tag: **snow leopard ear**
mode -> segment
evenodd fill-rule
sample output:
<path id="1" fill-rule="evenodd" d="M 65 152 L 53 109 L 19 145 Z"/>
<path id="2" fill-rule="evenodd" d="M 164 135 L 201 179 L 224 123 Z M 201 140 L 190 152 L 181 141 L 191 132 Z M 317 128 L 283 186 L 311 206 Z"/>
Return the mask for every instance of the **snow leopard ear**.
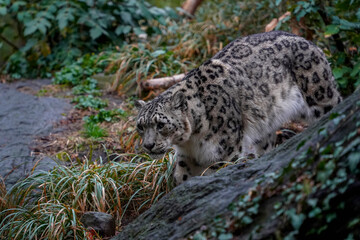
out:
<path id="1" fill-rule="evenodd" d="M 141 100 L 136 100 L 134 104 L 138 111 L 139 110 L 147 103 L 145 101 Z"/>
<path id="2" fill-rule="evenodd" d="M 185 107 L 185 102 L 186 98 L 184 93 L 182 91 L 178 91 L 172 96 L 171 101 L 171 105 L 172 109 L 176 110 L 179 109 L 183 110 Z"/>

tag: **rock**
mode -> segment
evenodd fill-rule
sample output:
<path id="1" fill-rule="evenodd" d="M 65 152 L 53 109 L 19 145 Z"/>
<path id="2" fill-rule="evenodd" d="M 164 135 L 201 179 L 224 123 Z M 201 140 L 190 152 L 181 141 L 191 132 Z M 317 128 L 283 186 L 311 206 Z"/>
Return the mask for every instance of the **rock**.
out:
<path id="1" fill-rule="evenodd" d="M 61 119 L 65 118 L 64 113 L 68 112 L 72 107 L 68 100 L 48 97 L 38 97 L 18 91 L 18 89 L 24 89 L 25 84 L 16 83 L 11 85 L 5 84 L 0 84 L 0 166 L 0 176 L 5 178 L 6 187 L 9 188 L 20 179 L 26 176 L 33 170 L 34 164 L 40 160 L 37 169 L 41 169 L 48 170 L 50 165 L 47 163 L 55 164 L 51 159 L 45 158 L 46 164 L 41 164 L 42 161 L 31 154 L 30 146 L 35 137 L 47 135 L 54 131 L 53 124 Z"/>
<path id="2" fill-rule="evenodd" d="M 269 173 L 281 172 L 285 167 L 289 166 L 290 161 L 297 161 L 303 153 L 307 152 L 309 148 L 320 149 L 324 146 L 328 146 L 355 133 L 356 141 L 360 141 L 360 89 L 343 101 L 332 111 L 344 117 L 340 124 L 330 119 L 328 115 L 302 133 L 295 136 L 271 152 L 257 159 L 249 160 L 245 163 L 226 167 L 213 176 L 195 177 L 174 189 L 157 203 L 124 228 L 122 232 L 113 238 L 113 240 L 130 239 L 183 239 L 201 229 L 211 226 L 217 216 L 232 215 L 228 205 L 237 201 L 240 196 L 249 194 L 250 189 L 256 186 L 255 181 Z M 275 239 L 281 233 L 279 229 L 283 229 L 281 220 L 271 218 L 274 214 L 274 203 L 282 198 L 282 194 L 275 195 L 262 203 L 258 215 L 248 227 L 236 232 L 236 239 Z M 333 198 L 339 202 L 344 201 L 352 210 L 352 216 L 359 216 L 360 212 L 359 196 L 353 193 L 360 188 L 360 179 L 356 180 L 343 195 L 334 194 L 341 199 Z M 320 234 L 326 237 L 317 239 L 331 239 L 327 236 L 338 236 L 339 232 L 334 232 L 338 229 L 342 230 L 341 234 L 349 234 L 346 227 L 348 222 L 343 219 L 352 219 L 340 214 L 344 218 L 334 221 L 335 225 Z M 317 218 L 304 220 L 304 226 L 321 226 L 331 223 L 324 222 L 316 222 Z M 326 193 L 323 189 L 313 196 L 328 194 L 333 192 L 330 187 Z M 305 239 L 306 230 L 301 229 L 304 231 L 299 233 L 300 239 Z M 319 134 L 324 129 L 332 135 Z M 353 164 L 360 160 L 353 155 Z M 288 226 L 287 231 L 291 228 L 291 221 L 287 221 Z M 259 231 L 257 236 L 253 236 L 254 231 Z M 360 155 L 360 146 L 357 152 L 353 152 Z M 345 207 L 344 212 L 350 210 Z M 261 226 L 260 230 L 254 230 Z"/>
<path id="3" fill-rule="evenodd" d="M 91 228 L 95 230 L 101 237 L 110 237 L 115 235 L 115 221 L 112 215 L 106 213 L 100 212 L 85 212 L 80 221 L 82 222 L 85 227 L 89 229 Z"/>

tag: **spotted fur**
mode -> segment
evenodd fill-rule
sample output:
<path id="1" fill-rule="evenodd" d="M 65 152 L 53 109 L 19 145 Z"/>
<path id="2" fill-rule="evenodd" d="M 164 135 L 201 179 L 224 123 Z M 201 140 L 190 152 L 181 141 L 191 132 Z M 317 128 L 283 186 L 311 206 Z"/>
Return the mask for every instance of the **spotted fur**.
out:
<path id="1" fill-rule="evenodd" d="M 137 129 L 142 136 L 144 149 L 155 158 L 163 156 L 166 151 L 175 147 L 177 163 L 174 175 L 177 185 L 193 176 L 201 175 L 206 170 L 205 174 L 210 173 L 215 170 L 214 164 L 220 161 L 228 161 L 240 154 L 254 153 L 260 155 L 270 150 L 275 145 L 275 131 L 284 123 L 290 120 L 303 120 L 310 123 L 319 118 L 341 101 L 341 96 L 337 90 L 330 66 L 323 52 L 314 44 L 300 37 L 284 32 L 275 31 L 273 32 L 253 35 L 235 40 L 229 44 L 212 58 L 187 74 L 183 80 L 160 95 L 150 102 L 139 101 L 136 105 L 140 108 L 137 120 Z"/>

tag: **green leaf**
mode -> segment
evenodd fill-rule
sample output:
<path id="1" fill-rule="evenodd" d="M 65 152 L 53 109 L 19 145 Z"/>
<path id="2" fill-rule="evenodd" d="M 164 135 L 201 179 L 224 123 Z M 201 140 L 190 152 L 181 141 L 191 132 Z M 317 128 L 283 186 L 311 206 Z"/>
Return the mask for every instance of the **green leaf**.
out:
<path id="1" fill-rule="evenodd" d="M 355 77 L 360 71 L 360 62 L 358 62 L 354 67 L 350 74 L 351 77 Z"/>
<path id="2" fill-rule="evenodd" d="M 158 17 L 155 19 L 162 25 L 166 25 L 166 22 L 164 17 L 162 16 Z"/>
<path id="3" fill-rule="evenodd" d="M 35 21 L 31 21 L 30 23 L 25 26 L 24 36 L 27 36 L 33 34 L 37 29 L 37 24 L 36 26 Z"/>
<path id="4" fill-rule="evenodd" d="M 333 74 L 336 80 L 337 79 L 338 79 L 342 77 L 346 71 L 342 68 L 336 68 L 334 69 L 333 70 Z"/>
<path id="5" fill-rule="evenodd" d="M 45 35 L 47 31 L 48 30 L 46 29 L 51 27 L 51 24 L 48 20 L 44 18 L 40 18 L 38 22 L 38 28 L 41 33 Z"/>
<path id="6" fill-rule="evenodd" d="M 22 1 L 17 1 L 15 2 L 11 5 L 10 10 L 12 12 L 18 12 L 20 6 L 22 6 L 26 5 L 26 2 Z"/>
<path id="7" fill-rule="evenodd" d="M 131 30 L 131 26 L 127 25 L 120 25 L 116 28 L 115 33 L 117 35 L 124 34 L 128 34 Z"/>
<path id="8" fill-rule="evenodd" d="M 306 217 L 304 214 L 300 213 L 301 214 L 296 214 L 296 213 L 295 209 L 291 209 L 286 212 L 289 217 L 290 217 L 292 226 L 295 230 L 299 230 L 303 222 Z"/>
<path id="9" fill-rule="evenodd" d="M 312 207 L 315 207 L 317 205 L 318 199 L 313 198 L 309 198 L 307 201 L 308 205 Z"/>
<path id="10" fill-rule="evenodd" d="M 326 25 L 325 34 L 326 35 L 333 35 L 338 33 L 340 29 L 338 25 L 328 25 L 327 27 Z"/>
<path id="11" fill-rule="evenodd" d="M 194 240 L 207 240 L 207 237 L 205 236 L 201 233 L 196 233 L 193 237 Z"/>
<path id="12" fill-rule="evenodd" d="M 283 0 L 276 0 L 275 5 L 278 6 L 279 6 L 282 1 Z"/>
<path id="13" fill-rule="evenodd" d="M 164 50 L 157 50 L 151 53 L 151 55 L 152 57 L 156 58 L 161 55 L 165 54 L 167 52 Z"/>
<path id="14" fill-rule="evenodd" d="M 90 35 L 93 40 L 94 40 L 101 36 L 102 34 L 102 29 L 99 27 L 97 26 L 93 28 L 90 30 Z"/>
<path id="15" fill-rule="evenodd" d="M 243 224 L 247 225 L 253 222 L 253 219 L 252 218 L 248 216 L 244 216 L 242 220 L 241 219 L 242 223 L 245 223 Z"/>
<path id="16" fill-rule="evenodd" d="M 326 215 L 326 219 L 327 223 L 329 223 L 336 218 L 336 213 L 329 213 Z"/>
<path id="17" fill-rule="evenodd" d="M 5 7 L 0 7 L 0 15 L 1 15 L 3 16 L 7 14 L 7 8 Z"/>
<path id="18" fill-rule="evenodd" d="M 354 172 L 357 168 L 358 163 L 359 165 L 360 159 L 360 152 L 353 152 L 349 155 L 348 159 L 349 163 L 349 167 L 352 172 Z"/>
<path id="19" fill-rule="evenodd" d="M 221 233 L 218 237 L 219 240 L 228 240 L 233 239 L 233 235 L 230 233 Z"/>
<path id="20" fill-rule="evenodd" d="M 132 16 L 129 12 L 123 11 L 121 13 L 120 11 L 120 16 L 124 23 L 130 24 L 131 26 L 135 26 L 135 22 L 134 24 Z"/>
<path id="21" fill-rule="evenodd" d="M 144 2 L 138 1 L 137 3 L 142 15 L 148 20 L 154 19 L 153 18 L 151 14 L 148 9 L 147 9 L 143 3 Z"/>
<path id="22" fill-rule="evenodd" d="M 72 21 L 74 21 L 75 17 L 74 18 L 75 9 L 71 8 L 64 8 L 60 10 L 59 9 L 58 16 L 57 14 L 56 18 L 58 21 L 59 29 L 61 30 L 68 26 L 68 23 Z"/>
<path id="23" fill-rule="evenodd" d="M 141 28 L 137 27 L 133 29 L 135 34 L 138 36 L 142 34 L 146 34 L 145 33 Z"/>

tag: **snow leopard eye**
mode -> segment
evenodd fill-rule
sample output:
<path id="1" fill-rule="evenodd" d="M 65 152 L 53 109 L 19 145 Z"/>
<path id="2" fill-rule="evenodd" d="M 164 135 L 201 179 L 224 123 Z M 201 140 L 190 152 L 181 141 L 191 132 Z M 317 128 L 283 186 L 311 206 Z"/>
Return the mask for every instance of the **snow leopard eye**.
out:
<path id="1" fill-rule="evenodd" d="M 157 129 L 160 130 L 165 126 L 165 124 L 161 122 L 160 121 L 157 125 Z"/>
<path id="2" fill-rule="evenodd" d="M 142 125 L 138 124 L 137 127 L 138 130 L 142 132 L 144 130 Z"/>

